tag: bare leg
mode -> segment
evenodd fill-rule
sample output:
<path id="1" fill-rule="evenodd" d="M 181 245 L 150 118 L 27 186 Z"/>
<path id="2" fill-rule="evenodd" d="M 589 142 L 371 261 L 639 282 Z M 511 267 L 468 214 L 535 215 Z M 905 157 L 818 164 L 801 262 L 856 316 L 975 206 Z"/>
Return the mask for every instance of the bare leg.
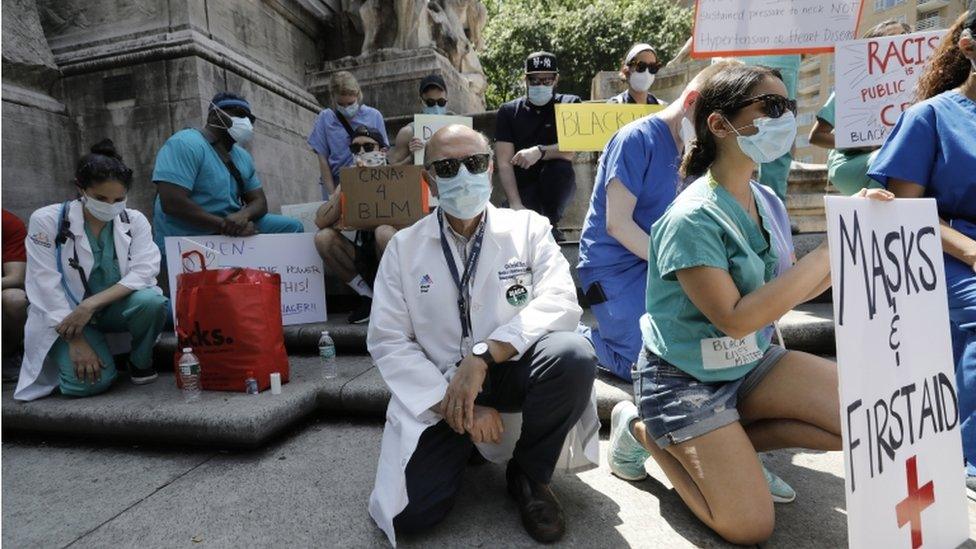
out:
<path id="1" fill-rule="evenodd" d="M 376 256 L 378 259 L 382 259 L 383 253 L 397 231 L 396 229 L 388 225 L 383 225 L 378 227 L 374 231 Z"/>
<path id="2" fill-rule="evenodd" d="M 319 231 L 314 238 L 317 251 L 322 258 L 327 269 L 334 274 L 342 281 L 347 283 L 353 280 L 357 274 L 355 267 L 355 247 L 339 232 L 330 228 L 326 228 Z"/>

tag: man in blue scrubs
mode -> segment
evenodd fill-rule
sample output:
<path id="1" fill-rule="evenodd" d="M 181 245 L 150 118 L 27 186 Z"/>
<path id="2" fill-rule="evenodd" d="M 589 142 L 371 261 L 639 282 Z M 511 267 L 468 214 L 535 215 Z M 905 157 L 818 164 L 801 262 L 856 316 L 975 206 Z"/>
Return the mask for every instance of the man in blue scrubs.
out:
<path id="1" fill-rule="evenodd" d="M 248 236 L 261 233 L 301 233 L 304 227 L 297 219 L 268 213 L 267 201 L 249 152 L 239 145 L 248 143 L 253 135 L 252 124 L 255 118 L 247 101 L 234 94 L 223 92 L 213 96 L 205 126 L 201 129 L 189 128 L 178 131 L 169 138 L 157 154 L 152 178 L 158 189 L 154 210 L 154 240 L 165 255 L 164 237 L 221 234 L 231 236 Z"/>

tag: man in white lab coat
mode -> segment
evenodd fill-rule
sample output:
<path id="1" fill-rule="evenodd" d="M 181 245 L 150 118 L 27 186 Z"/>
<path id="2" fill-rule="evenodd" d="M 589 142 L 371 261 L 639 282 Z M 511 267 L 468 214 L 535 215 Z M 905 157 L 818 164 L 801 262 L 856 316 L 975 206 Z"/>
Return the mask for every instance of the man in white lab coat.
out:
<path id="1" fill-rule="evenodd" d="M 395 545 L 397 535 L 425 530 L 442 520 L 453 505 L 465 466 L 475 450 L 493 462 L 507 462 L 507 489 L 519 506 L 523 525 L 531 536 L 542 543 L 560 539 L 566 527 L 563 512 L 549 485 L 554 469 L 575 471 L 598 463 L 598 422 L 593 389 L 596 361 L 592 345 L 575 332 L 581 315 L 568 265 L 552 237 L 548 220 L 533 212 L 497 209 L 490 205 L 492 161 L 487 138 L 464 126 L 448 126 L 435 133 L 425 148 L 425 164 L 432 190 L 437 193 L 441 209 L 393 237 L 378 271 L 368 339 L 369 351 L 392 392 L 374 489 L 370 499 L 370 514 Z"/>

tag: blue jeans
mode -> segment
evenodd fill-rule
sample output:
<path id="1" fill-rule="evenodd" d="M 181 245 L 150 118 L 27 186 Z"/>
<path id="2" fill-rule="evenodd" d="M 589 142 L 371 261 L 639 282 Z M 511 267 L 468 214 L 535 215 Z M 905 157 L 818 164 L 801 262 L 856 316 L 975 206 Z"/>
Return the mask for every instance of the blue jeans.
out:
<path id="1" fill-rule="evenodd" d="M 591 329 L 589 337 L 595 349 L 600 365 L 618 377 L 626 381 L 631 381 L 631 367 L 636 362 L 642 347 L 642 336 L 639 323 L 641 316 L 645 313 L 647 265 L 646 261 L 640 261 L 628 268 L 611 272 L 580 269 L 579 273 L 584 291 L 594 284 L 599 282 L 608 301 L 598 304 L 590 304 L 590 308 L 599 325 Z"/>
<path id="2" fill-rule="evenodd" d="M 976 275 L 971 268 L 956 260 L 946 257 L 946 267 L 949 313 L 951 325 L 959 403 L 960 422 L 963 445 L 963 453 L 967 463 L 967 471 L 969 475 L 976 475 Z"/>

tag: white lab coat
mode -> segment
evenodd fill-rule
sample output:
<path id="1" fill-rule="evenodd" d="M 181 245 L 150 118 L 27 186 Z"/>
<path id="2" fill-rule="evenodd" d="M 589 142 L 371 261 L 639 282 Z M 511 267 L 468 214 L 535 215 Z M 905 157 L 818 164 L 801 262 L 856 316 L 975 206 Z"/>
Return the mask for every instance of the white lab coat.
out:
<path id="1" fill-rule="evenodd" d="M 368 349 L 392 394 L 387 413 L 374 489 L 369 500 L 369 513 L 395 546 L 396 542 L 392 521 L 407 505 L 405 469 L 423 431 L 441 420 L 441 415 L 429 410 L 442 400 L 460 357 L 459 344 L 462 337 L 457 304 L 457 290 L 442 253 L 437 213 L 396 234 L 384 253 L 374 287 L 374 296 L 368 335 Z M 534 212 L 497 209 L 489 205 L 483 245 L 471 291 L 472 342 L 491 339 L 512 344 L 520 355 L 547 332 L 575 330 L 582 315 L 567 262 L 550 234 L 550 222 Z M 599 463 L 598 436 L 599 423 L 594 391 L 581 419 L 568 436 L 556 469 L 573 472 L 593 467 Z M 521 414 L 503 414 L 505 439 L 499 444 L 478 444 L 479 451 L 490 461 L 503 462 L 510 458 L 521 429 Z M 506 300 L 506 291 L 514 282 L 507 275 L 529 269 L 520 282 L 529 289 L 530 301 L 518 308 Z M 462 265 L 452 242 L 456 265 Z"/>
<path id="2" fill-rule="evenodd" d="M 26 239 L 27 265 L 25 288 L 30 303 L 25 331 L 23 361 L 14 399 L 28 401 L 49 395 L 59 384 L 58 366 L 45 358 L 58 337 L 55 329 L 77 305 L 66 296 L 56 261 L 56 244 L 62 204 L 56 203 L 39 209 L 31 215 Z M 142 213 L 127 208 L 128 224 L 119 216 L 114 219 L 114 242 L 122 279 L 119 283 L 135 291 L 146 288 L 155 288 L 156 292 L 162 293 L 156 285 L 161 255 L 153 241 L 150 224 Z M 83 203 L 74 199 L 68 206 L 69 230 L 75 235 L 74 241 L 69 237 L 61 247 L 61 269 L 67 284 L 75 298 L 83 300 L 84 290 L 79 273 L 68 265 L 76 242 L 79 263 L 87 274 L 91 273 L 94 257 L 84 228 Z M 118 340 L 109 340 L 114 352 L 118 345 Z"/>

